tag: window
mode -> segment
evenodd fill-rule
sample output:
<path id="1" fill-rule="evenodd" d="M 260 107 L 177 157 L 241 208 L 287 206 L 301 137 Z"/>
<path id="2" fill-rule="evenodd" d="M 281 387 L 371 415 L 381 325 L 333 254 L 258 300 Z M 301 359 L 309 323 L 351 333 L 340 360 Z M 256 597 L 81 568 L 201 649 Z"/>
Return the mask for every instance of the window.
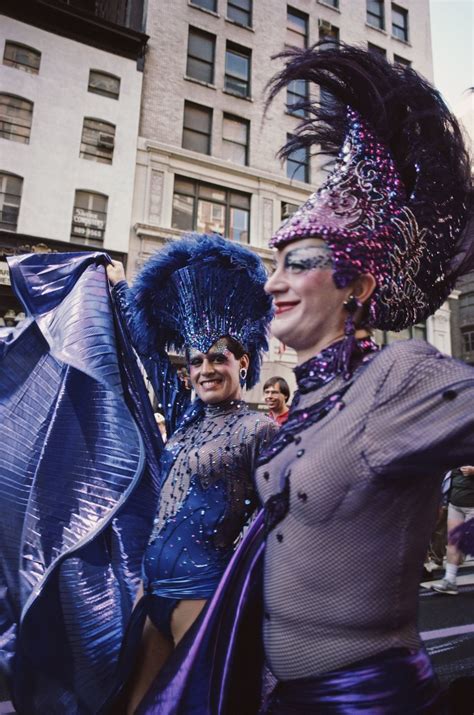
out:
<path id="1" fill-rule="evenodd" d="M 88 91 L 107 97 L 118 100 L 120 92 L 120 78 L 116 76 L 97 70 L 90 70 L 89 78 Z"/>
<path id="2" fill-rule="evenodd" d="M 304 80 L 293 80 L 288 84 L 287 91 L 287 111 L 295 116 L 302 117 L 306 116 L 306 111 L 304 107 L 298 107 L 299 103 L 308 101 L 308 83 Z"/>
<path id="3" fill-rule="evenodd" d="M 306 48 L 308 44 L 308 15 L 297 10 L 287 5 L 287 27 L 285 44 L 302 48 Z"/>
<path id="4" fill-rule="evenodd" d="M 369 42 L 368 44 L 368 48 L 369 52 L 383 57 L 386 57 L 386 50 L 383 48 Z"/>
<path id="5" fill-rule="evenodd" d="M 291 217 L 296 211 L 299 207 L 299 205 L 288 202 L 281 202 L 281 221 L 285 220 Z"/>
<path id="6" fill-rule="evenodd" d="M 406 67 L 411 67 L 412 62 L 398 55 L 394 54 L 394 63 L 401 66 Z"/>
<path id="7" fill-rule="evenodd" d="M 339 0 L 320 0 L 321 3 L 336 8 L 340 7 L 339 6 Z"/>
<path id="8" fill-rule="evenodd" d="M 295 150 L 287 157 L 287 177 L 291 179 L 296 179 L 308 183 L 309 181 L 309 151 L 307 147 L 302 147 Z M 289 141 L 291 138 L 291 134 L 286 137 Z"/>
<path id="9" fill-rule="evenodd" d="M 324 20 L 319 20 L 319 40 L 325 42 L 329 44 L 334 44 L 338 42 L 339 38 L 339 28 Z"/>
<path id="10" fill-rule="evenodd" d="M 41 52 L 30 47 L 10 41 L 6 41 L 5 46 L 3 61 L 5 65 L 17 68 L 24 71 L 34 74 L 38 74 L 41 60 Z"/>
<path id="11" fill-rule="evenodd" d="M 107 122 L 100 120 L 86 117 L 84 120 L 82 134 L 80 150 L 80 157 L 94 161 L 111 164 L 113 159 L 114 146 L 115 140 L 115 126 Z"/>
<path id="12" fill-rule="evenodd" d="M 239 96 L 246 97 L 250 96 L 250 73 L 251 51 L 248 49 L 229 42 L 228 41 L 226 51 L 225 76 L 225 89 L 230 92 Z"/>
<path id="13" fill-rule="evenodd" d="M 80 238 L 83 244 L 95 246 L 102 246 L 106 224 L 108 197 L 102 194 L 80 190 L 75 191 L 75 201 L 73 211 L 71 235 L 71 239 L 75 239 Z"/>
<path id="14" fill-rule="evenodd" d="M 326 47 L 331 49 L 331 46 L 337 43 L 339 39 L 339 28 L 324 20 L 319 20 L 319 41 L 324 43 L 323 48 Z M 320 86 L 320 104 L 323 106 L 328 107 L 336 101 L 330 91 Z"/>
<path id="15" fill-rule="evenodd" d="M 224 235 L 233 240 L 243 243 L 249 243 L 250 201 L 250 196 L 244 193 L 227 190 L 220 187 L 176 176 L 173 200 L 172 227 L 185 231 L 194 230 L 201 232 L 214 232 Z"/>
<path id="16" fill-rule="evenodd" d="M 206 154 L 211 154 L 212 109 L 200 105 L 185 101 L 184 108 L 183 135 L 182 144 L 183 148 Z"/>
<path id="17" fill-rule="evenodd" d="M 18 176 L 0 171 L 0 229 L 15 232 L 17 229 L 18 218 L 21 198 L 23 179 Z"/>
<path id="18" fill-rule="evenodd" d="M 217 10 L 217 0 L 191 0 L 191 5 L 193 5 L 209 11 L 216 12 Z"/>
<path id="19" fill-rule="evenodd" d="M 229 115 L 224 114 L 222 140 L 223 138 L 223 158 L 234 163 L 244 165 L 248 164 L 249 123 L 249 121 Z"/>
<path id="20" fill-rule="evenodd" d="M 385 29 L 384 10 L 384 0 L 367 0 L 367 22 L 370 26 L 375 27 L 381 29 Z"/>
<path id="21" fill-rule="evenodd" d="M 471 327 L 470 329 L 462 331 L 463 343 L 463 350 L 466 354 L 466 352 L 474 352 L 474 331 Z"/>
<path id="22" fill-rule="evenodd" d="M 239 24 L 246 27 L 252 27 L 252 0 L 228 0 L 227 7 L 227 18 L 234 21 Z"/>
<path id="23" fill-rule="evenodd" d="M 0 137 L 22 143 L 29 143 L 32 121 L 33 107 L 33 103 L 23 98 L 8 94 L 1 93 L 0 96 Z"/>
<path id="24" fill-rule="evenodd" d="M 412 339 L 427 340 L 427 334 L 426 323 L 420 323 L 398 332 L 388 331 L 376 331 L 375 337 L 376 341 L 383 345 L 387 345 L 401 340 Z"/>
<path id="25" fill-rule="evenodd" d="M 212 85 L 214 78 L 215 36 L 191 27 L 189 28 L 188 46 L 187 63 L 186 72 L 187 76 Z"/>
<path id="26" fill-rule="evenodd" d="M 408 42 L 408 12 L 407 10 L 396 5 L 392 3 L 392 36 L 398 39 L 403 41 Z"/>

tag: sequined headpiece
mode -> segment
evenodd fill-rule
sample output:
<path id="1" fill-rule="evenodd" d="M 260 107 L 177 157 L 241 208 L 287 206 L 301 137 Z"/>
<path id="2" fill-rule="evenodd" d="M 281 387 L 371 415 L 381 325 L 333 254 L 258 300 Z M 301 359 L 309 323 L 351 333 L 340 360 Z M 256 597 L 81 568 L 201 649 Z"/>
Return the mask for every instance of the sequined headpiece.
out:
<path id="1" fill-rule="evenodd" d="M 132 293 L 135 306 L 134 327 L 141 349 L 148 354 L 171 349 L 178 350 L 194 348 L 205 354 L 220 337 L 230 336 L 239 342 L 251 358 L 246 380 L 246 388 L 251 388 L 259 379 L 262 352 L 268 349 L 267 329 L 273 315 L 272 300 L 263 290 L 267 275 L 263 264 L 259 257 L 248 249 L 216 235 L 192 234 L 169 243 L 146 263 L 133 284 Z"/>
<path id="2" fill-rule="evenodd" d="M 396 66 L 371 53 L 345 45 L 329 46 L 326 41 L 306 50 L 290 49 L 278 56 L 286 59 L 286 66 L 271 82 L 270 100 L 284 87 L 296 80 L 316 83 L 326 91 L 326 103 L 300 103 L 307 116 L 280 154 L 285 157 L 296 149 L 323 146 L 320 152 L 337 157 L 333 169 L 325 182 L 278 230 L 269 243 L 271 247 L 280 247 L 290 242 L 310 237 L 323 238 L 332 252 L 335 284 L 342 289 L 362 273 L 372 273 L 378 285 L 370 301 L 368 323 L 373 327 L 388 330 L 400 330 L 425 319 L 437 309 L 449 295 L 458 276 L 473 268 L 473 235 L 464 229 L 468 219 L 470 183 L 469 162 L 458 125 L 435 89 L 410 68 Z"/>

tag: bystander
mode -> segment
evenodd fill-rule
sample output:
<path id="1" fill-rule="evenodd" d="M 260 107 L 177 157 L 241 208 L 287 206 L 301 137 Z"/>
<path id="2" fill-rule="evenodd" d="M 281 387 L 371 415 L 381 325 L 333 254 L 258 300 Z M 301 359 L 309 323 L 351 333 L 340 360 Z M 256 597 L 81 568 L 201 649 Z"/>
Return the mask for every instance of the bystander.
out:
<path id="1" fill-rule="evenodd" d="M 466 521 L 474 517 L 474 466 L 464 466 L 452 471 L 452 481 L 449 499 L 447 523 L 448 533 Z M 446 555 L 446 569 L 444 578 L 439 584 L 433 585 L 433 589 L 440 593 L 455 595 L 459 594 L 456 581 L 458 568 L 463 559 L 463 555 L 456 545 L 448 542 Z"/>
<path id="2" fill-rule="evenodd" d="M 263 388 L 265 404 L 269 407 L 269 417 L 275 421 L 280 425 L 284 424 L 288 418 L 289 412 L 289 408 L 287 404 L 290 396 L 290 390 L 288 384 L 283 377 L 275 376 L 268 379 L 265 383 Z"/>

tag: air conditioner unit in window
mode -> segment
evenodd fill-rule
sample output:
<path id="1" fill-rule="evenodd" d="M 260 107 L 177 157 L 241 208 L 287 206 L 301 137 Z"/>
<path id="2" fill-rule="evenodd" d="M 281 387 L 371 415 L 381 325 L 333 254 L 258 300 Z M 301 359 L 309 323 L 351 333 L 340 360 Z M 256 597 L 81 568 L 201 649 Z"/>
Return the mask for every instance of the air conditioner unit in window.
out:
<path id="1" fill-rule="evenodd" d="M 299 205 L 288 202 L 282 202 L 281 207 L 281 219 L 284 220 L 288 218 L 293 215 L 293 213 L 297 210 L 298 206 Z"/>
<path id="2" fill-rule="evenodd" d="M 114 147 L 114 136 L 109 134 L 103 133 L 99 133 L 98 140 L 98 146 L 105 147 L 103 148 L 113 149 Z"/>
<path id="3" fill-rule="evenodd" d="M 329 21 L 319 18 L 318 21 L 318 27 L 323 29 L 326 31 L 330 32 L 332 27 L 331 23 Z"/>

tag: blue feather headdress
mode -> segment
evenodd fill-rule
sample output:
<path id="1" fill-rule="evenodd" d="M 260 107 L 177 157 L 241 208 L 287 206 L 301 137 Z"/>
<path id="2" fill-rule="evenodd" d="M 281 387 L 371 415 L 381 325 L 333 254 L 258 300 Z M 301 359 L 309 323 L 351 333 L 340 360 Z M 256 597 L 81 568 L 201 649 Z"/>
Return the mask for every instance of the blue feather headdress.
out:
<path id="1" fill-rule="evenodd" d="M 240 343 L 251 359 L 245 386 L 249 389 L 259 380 L 262 352 L 268 349 L 267 330 L 273 315 L 272 298 L 262 290 L 267 277 L 262 260 L 250 250 L 217 235 L 190 234 L 169 243 L 149 260 L 138 275 L 132 288 L 134 334 L 137 338 L 140 351 L 150 355 L 167 350 L 181 351 L 185 348 L 194 348 L 205 354 L 220 337 L 230 336 Z"/>

